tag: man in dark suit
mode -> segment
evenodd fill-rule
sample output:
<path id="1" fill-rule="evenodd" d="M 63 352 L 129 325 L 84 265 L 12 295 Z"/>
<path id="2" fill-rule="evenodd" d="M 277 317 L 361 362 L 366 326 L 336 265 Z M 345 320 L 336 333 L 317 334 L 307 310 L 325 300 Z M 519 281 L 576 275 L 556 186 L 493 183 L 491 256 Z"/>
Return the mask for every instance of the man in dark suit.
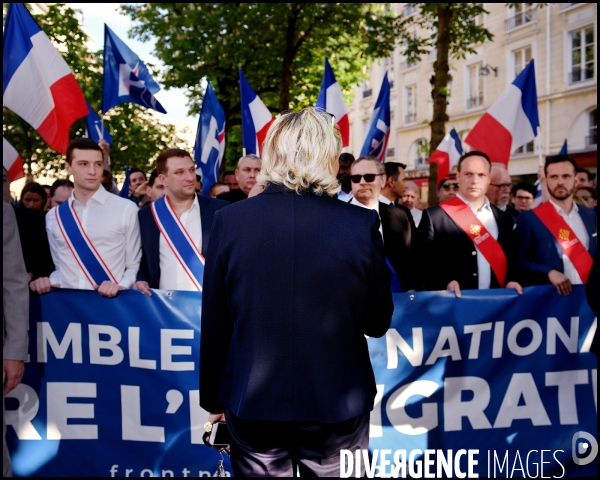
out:
<path id="1" fill-rule="evenodd" d="M 461 289 L 514 288 L 521 294 L 523 289 L 516 281 L 516 259 L 514 247 L 512 222 L 510 218 L 491 203 L 485 195 L 490 181 L 491 164 L 486 154 L 482 152 L 473 151 L 462 156 L 458 165 L 457 181 L 459 186 L 459 193 L 439 206 L 430 207 L 424 211 L 416 238 L 421 276 L 421 287 L 425 290 L 453 290 L 459 298 Z"/>
<path id="2" fill-rule="evenodd" d="M 340 449 L 368 449 L 368 425 L 376 391 L 365 335 L 381 337 L 389 328 L 393 306 L 389 285 L 390 273 L 386 265 L 376 212 L 351 206 L 334 198 L 339 188 L 335 173 L 342 140 L 339 130 L 328 114 L 308 110 L 280 115 L 271 126 L 264 143 L 263 168 L 257 182 L 269 185 L 261 194 L 217 212 L 207 256 L 201 325 L 200 372 L 200 406 L 211 413 L 209 422 L 226 419 L 230 436 L 232 464 L 235 476 L 294 476 L 297 467 L 301 475 L 340 476 Z M 295 176 L 289 178 L 293 164 Z"/>
<path id="3" fill-rule="evenodd" d="M 586 283 L 597 247 L 597 218 L 595 210 L 574 203 L 573 197 L 578 185 L 576 174 L 576 163 L 572 158 L 565 155 L 558 155 L 547 158 L 544 168 L 550 200 L 533 209 L 519 215 L 515 232 L 519 262 L 523 273 L 524 284 L 530 285 L 553 284 L 561 295 L 568 295 L 572 289 L 572 285 Z"/>
<path id="4" fill-rule="evenodd" d="M 405 206 L 382 203 L 380 194 L 386 183 L 385 166 L 373 156 L 364 156 L 358 158 L 352 165 L 350 178 L 352 182 L 353 198 L 349 203 L 365 208 L 376 210 L 380 216 L 381 224 L 380 230 L 382 234 L 386 256 L 394 271 L 400 284 L 400 290 L 405 291 L 415 288 L 413 266 L 410 251 L 412 232 L 416 231 L 410 211 Z M 394 286 L 394 279 L 391 285 Z"/>
<path id="5" fill-rule="evenodd" d="M 234 203 L 238 201 L 247 199 L 250 191 L 256 183 L 256 178 L 261 169 L 261 159 L 257 156 L 253 154 L 248 154 L 239 159 L 237 168 L 234 173 L 236 181 L 239 187 L 220 194 L 216 198 L 226 201 L 230 203 Z"/>
<path id="6" fill-rule="evenodd" d="M 227 202 L 197 195 L 195 191 L 196 181 L 195 166 L 188 152 L 180 149 L 169 149 L 158 156 L 156 164 L 157 177 L 158 182 L 166 187 L 166 202 L 178 219 L 172 224 L 180 227 L 180 232 L 169 232 L 166 224 L 160 222 L 152 205 L 139 211 L 140 231 L 142 242 L 142 258 L 134 287 L 147 295 L 151 295 L 150 288 L 177 290 L 198 290 L 202 280 L 196 281 L 189 275 L 195 264 L 187 265 L 185 255 L 174 255 L 176 247 L 168 233 L 179 234 L 193 243 L 192 247 L 200 254 L 205 257 L 208 248 L 213 219 L 215 212 L 228 204 Z M 155 201 L 164 201 L 162 196 Z M 198 277 L 202 277 L 202 272 L 198 272 Z"/>

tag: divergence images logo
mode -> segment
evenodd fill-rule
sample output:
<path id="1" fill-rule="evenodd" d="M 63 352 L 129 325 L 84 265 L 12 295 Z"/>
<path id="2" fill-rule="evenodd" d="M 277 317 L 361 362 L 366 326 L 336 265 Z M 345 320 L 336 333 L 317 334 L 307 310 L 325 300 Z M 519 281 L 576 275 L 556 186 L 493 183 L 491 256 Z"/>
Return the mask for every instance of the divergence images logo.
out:
<path id="1" fill-rule="evenodd" d="M 578 465 L 583 466 L 588 464 L 595 460 L 598 452 L 598 445 L 596 439 L 590 434 L 583 431 L 579 431 L 574 434 L 572 440 L 572 455 L 574 463 Z"/>

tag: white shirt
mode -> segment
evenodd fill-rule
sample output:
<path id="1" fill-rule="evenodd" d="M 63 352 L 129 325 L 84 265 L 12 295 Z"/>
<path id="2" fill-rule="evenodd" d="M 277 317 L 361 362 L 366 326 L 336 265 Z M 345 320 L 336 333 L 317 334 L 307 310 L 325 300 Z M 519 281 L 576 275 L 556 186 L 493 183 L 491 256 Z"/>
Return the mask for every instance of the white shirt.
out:
<path id="1" fill-rule="evenodd" d="M 353 193 L 352 189 L 349 193 L 346 193 L 341 190 L 340 190 L 337 195 L 338 199 L 347 203 L 352 199 L 353 199 Z"/>
<path id="2" fill-rule="evenodd" d="M 557 212 L 571 228 L 585 249 L 589 250 L 589 236 L 582 219 L 579 214 L 579 210 L 577 203 L 573 202 L 573 206 L 569 214 L 566 214 L 564 210 L 550 199 L 550 203 L 553 205 Z M 559 255 L 562 258 L 564 267 L 564 273 L 568 278 L 572 284 L 582 284 L 582 281 L 576 269 L 570 259 L 564 252 L 560 245 L 556 241 L 556 247 Z"/>
<path id="3" fill-rule="evenodd" d="M 420 222 L 422 218 L 422 211 L 416 208 L 412 208 L 410 211 L 410 212 L 412 216 L 416 227 L 418 227 Z"/>
<path id="4" fill-rule="evenodd" d="M 172 290 L 197 291 L 197 289 L 188 275 L 185 271 L 161 232 L 159 241 L 160 259 L 160 268 L 161 272 L 159 285 L 159 289 Z M 200 209 L 197 196 L 194 194 L 194 200 L 189 209 L 183 212 L 179 218 L 182 224 L 190 236 L 193 240 L 199 251 L 201 251 L 202 245 L 202 230 L 200 214 Z"/>
<path id="5" fill-rule="evenodd" d="M 383 233 L 382 229 L 381 218 L 379 212 L 379 201 L 375 202 L 375 204 L 372 208 L 359 202 L 353 197 L 350 203 L 350 204 L 358 206 L 363 208 L 372 209 L 376 211 L 380 219 L 379 231 L 380 231 L 383 240 Z"/>
<path id="6" fill-rule="evenodd" d="M 68 200 L 70 208 L 73 204 L 75 211 L 87 236 L 119 284 L 126 288 L 131 288 L 135 282 L 141 258 L 141 243 L 138 216 L 139 209 L 133 202 L 108 192 L 102 186 L 89 198 L 85 206 L 75 199 L 74 190 Z M 64 288 L 92 290 L 92 285 L 77 262 L 65 240 L 56 219 L 56 206 L 46 214 L 46 227 L 52 256 L 56 269 L 49 277 L 51 284 L 59 284 Z"/>
<path id="7" fill-rule="evenodd" d="M 456 196 L 466 203 L 493 238 L 496 240 L 498 239 L 499 230 L 488 198 L 484 196 L 484 205 L 479 211 L 475 211 L 468 200 L 459 193 Z M 473 244 L 476 249 L 477 255 L 478 277 L 478 289 L 489 289 L 491 284 L 491 267 L 489 263 L 476 245 Z"/>
<path id="8" fill-rule="evenodd" d="M 378 198 L 379 200 L 379 202 L 381 202 L 387 205 L 391 205 L 395 202 L 382 195 L 381 193 Z"/>

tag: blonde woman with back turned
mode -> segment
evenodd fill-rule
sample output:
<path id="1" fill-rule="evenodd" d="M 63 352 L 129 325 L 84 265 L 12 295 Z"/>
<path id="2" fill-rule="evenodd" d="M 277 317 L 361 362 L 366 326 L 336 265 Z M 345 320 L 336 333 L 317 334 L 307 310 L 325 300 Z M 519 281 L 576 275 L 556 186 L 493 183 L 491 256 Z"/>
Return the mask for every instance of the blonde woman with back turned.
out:
<path id="1" fill-rule="evenodd" d="M 204 277 L 200 372 L 201 406 L 210 413 L 209 422 L 227 421 L 230 439 L 232 464 L 235 476 L 293 476 L 297 465 L 301 476 L 340 476 L 340 450 L 368 449 L 369 416 L 377 392 L 365 336 L 382 337 L 389 327 L 393 308 L 389 284 L 390 272 L 386 265 L 377 213 L 338 201 L 335 196 L 339 188 L 336 176 L 342 140 L 333 116 L 307 108 L 301 112 L 282 114 L 271 126 L 264 142 L 262 169 L 256 180 L 267 188 L 259 195 L 216 212 Z"/>

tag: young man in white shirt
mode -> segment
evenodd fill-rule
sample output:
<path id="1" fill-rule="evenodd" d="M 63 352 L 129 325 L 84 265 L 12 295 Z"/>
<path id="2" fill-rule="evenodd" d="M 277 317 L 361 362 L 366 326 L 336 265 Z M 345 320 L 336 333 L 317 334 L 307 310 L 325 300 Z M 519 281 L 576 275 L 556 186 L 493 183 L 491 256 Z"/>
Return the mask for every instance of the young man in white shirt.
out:
<path id="1" fill-rule="evenodd" d="M 47 277 L 40 278 L 30 283 L 30 289 L 39 294 L 47 293 L 54 287 L 89 290 L 97 290 L 102 296 L 115 297 L 119 291 L 133 287 L 141 256 L 141 246 L 137 214 L 139 209 L 133 202 L 107 192 L 101 185 L 103 170 L 103 154 L 99 146 L 91 139 L 81 138 L 72 141 L 67 150 L 66 171 L 73 176 L 74 189 L 67 202 L 51 209 L 46 216 L 46 226 L 52 255 L 56 270 Z"/>

